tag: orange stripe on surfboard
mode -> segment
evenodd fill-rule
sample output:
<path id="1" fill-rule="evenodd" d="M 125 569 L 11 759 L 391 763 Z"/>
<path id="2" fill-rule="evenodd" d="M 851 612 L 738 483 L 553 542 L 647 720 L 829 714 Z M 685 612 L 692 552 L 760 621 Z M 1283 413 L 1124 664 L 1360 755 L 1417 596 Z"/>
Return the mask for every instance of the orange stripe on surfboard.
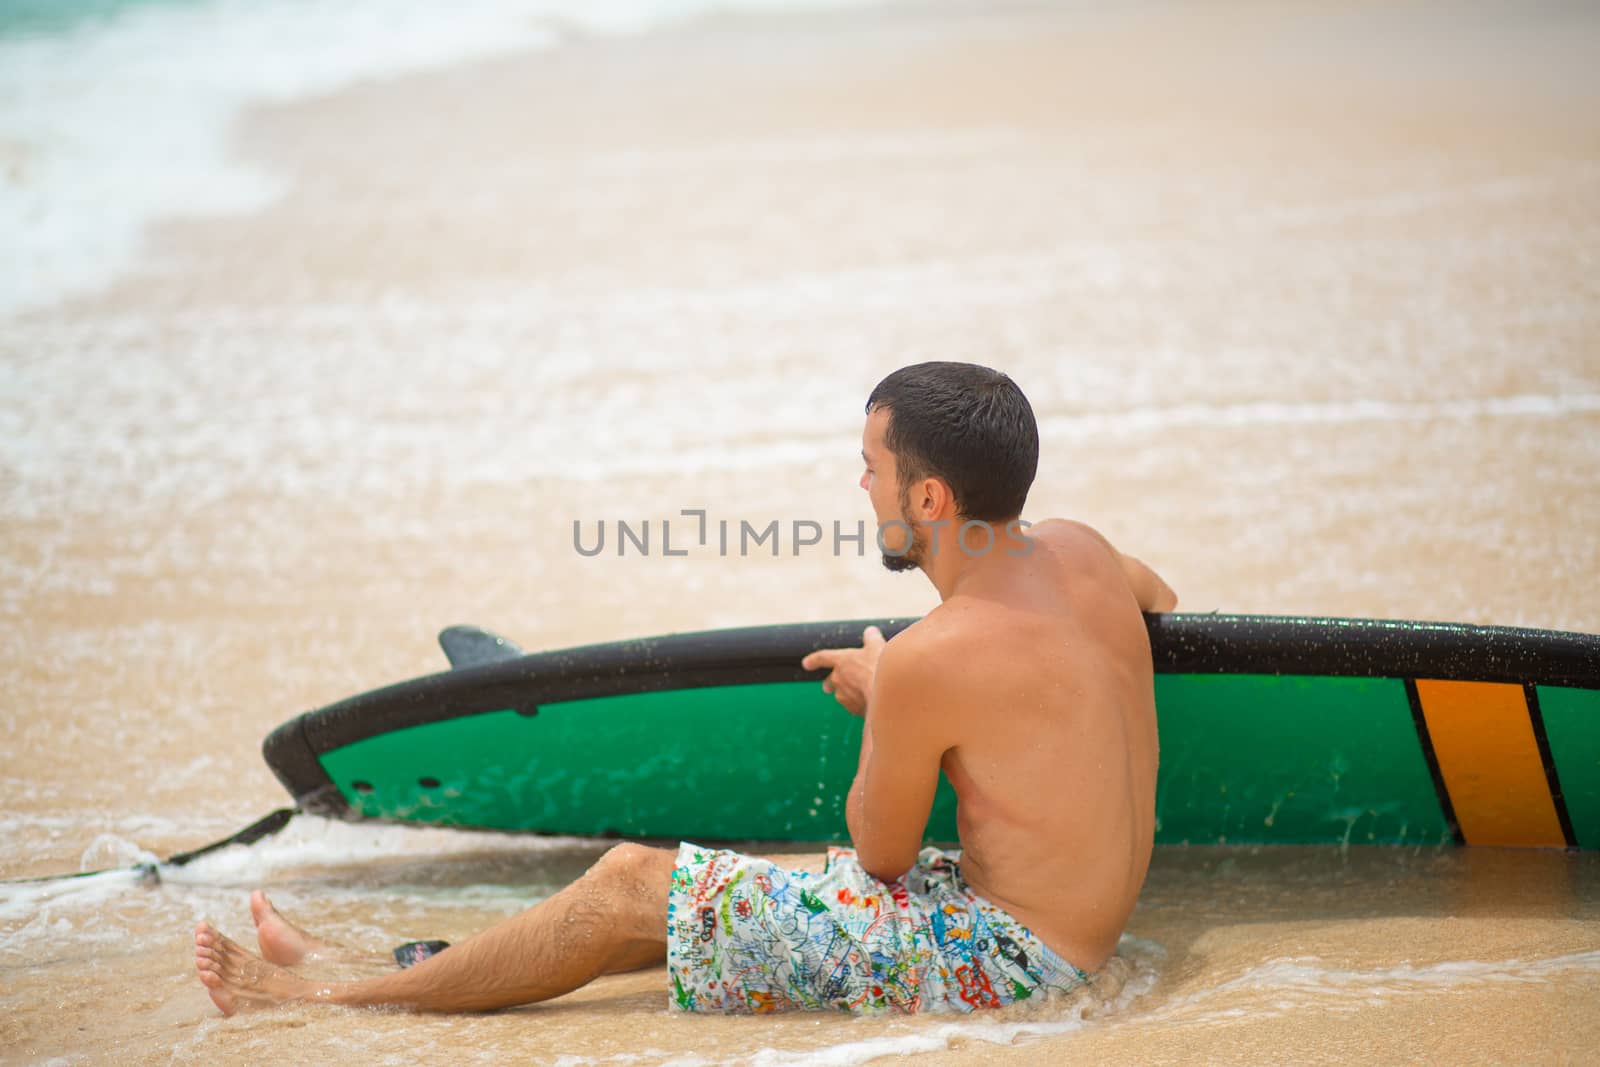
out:
<path id="1" fill-rule="evenodd" d="M 1472 845 L 1539 847 L 1565 847 L 1566 843 L 1551 795 L 1522 686 L 1514 684 L 1417 679 L 1415 683 L 1437 762 L 1465 843 Z"/>

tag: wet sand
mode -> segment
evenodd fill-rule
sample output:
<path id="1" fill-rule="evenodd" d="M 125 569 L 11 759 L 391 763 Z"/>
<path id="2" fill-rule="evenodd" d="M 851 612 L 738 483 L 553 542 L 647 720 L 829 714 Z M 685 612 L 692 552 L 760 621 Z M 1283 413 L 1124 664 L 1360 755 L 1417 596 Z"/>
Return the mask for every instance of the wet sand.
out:
<path id="1" fill-rule="evenodd" d="M 925 611 L 932 590 L 850 554 L 751 559 L 577 558 L 572 520 L 675 517 L 686 506 L 752 522 L 863 518 L 854 457 L 864 395 L 888 369 L 924 358 L 977 359 L 1012 372 L 1040 413 L 1044 456 L 1027 515 L 1082 517 L 1164 572 L 1187 609 L 1430 618 L 1600 631 L 1591 585 L 1600 568 L 1600 263 L 1600 18 L 1582 5 L 1134 5 L 1106 13 L 1049 6 L 903 5 L 867 12 L 719 19 L 380 83 L 253 113 L 235 129 L 235 152 L 286 180 L 281 199 L 254 216 L 168 220 L 151 231 L 142 268 L 107 291 L 0 322 L 0 607 L 8 698 L 0 703 L 1 877 L 46 873 L 183 849 L 233 830 L 286 799 L 258 756 L 261 737 L 299 710 L 442 666 L 432 633 L 471 620 L 539 649 L 672 630 Z M 1126 950 L 1130 991 L 945 1030 L 950 1020 L 701 1020 L 668 1015 L 663 975 L 619 978 L 545 1007 L 469 1021 L 338 1011 L 218 1020 L 189 967 L 188 931 L 200 916 L 247 933 L 246 889 L 263 882 L 309 922 L 371 948 L 418 936 L 455 937 L 548 893 L 598 853 L 595 843 L 513 841 L 312 824 L 154 890 L 99 884 L 0 897 L 0 1059 L 138 1062 L 414 1057 L 473 1060 L 694 1056 L 709 1062 L 939 1049 L 947 1060 L 1089 1057 L 1097 1063 L 1298 1060 L 1581 1061 L 1597 1039 L 1600 877 L 1590 857 L 1501 852 L 1160 850 Z"/>

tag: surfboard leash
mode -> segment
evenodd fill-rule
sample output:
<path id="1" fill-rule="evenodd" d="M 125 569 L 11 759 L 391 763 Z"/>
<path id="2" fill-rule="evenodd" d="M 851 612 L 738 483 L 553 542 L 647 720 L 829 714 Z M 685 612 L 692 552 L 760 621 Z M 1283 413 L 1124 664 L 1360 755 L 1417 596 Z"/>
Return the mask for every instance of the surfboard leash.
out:
<path id="1" fill-rule="evenodd" d="M 82 878 L 123 871 L 139 873 L 141 881 L 159 885 L 161 869 L 167 867 L 182 867 L 206 855 L 233 845 L 250 845 L 281 832 L 301 810 L 297 807 L 285 807 L 273 811 L 233 834 L 198 848 L 174 854 L 161 861 L 75 873 L 37 876 L 0 880 L 0 884 L 9 885 L 33 884 Z"/>
<path id="2" fill-rule="evenodd" d="M 281 832 L 295 816 L 303 813 L 299 807 L 285 807 L 273 811 L 233 834 L 195 849 L 177 853 L 157 862 L 65 874 L 46 875 L 0 880 L 0 885 L 22 885 L 64 881 L 120 872 L 138 873 L 141 884 L 156 885 L 160 883 L 162 867 L 182 867 L 206 855 L 234 845 L 248 846 Z M 408 968 L 448 948 L 451 943 L 441 940 L 410 941 L 393 949 L 392 955 L 399 967 Z"/>

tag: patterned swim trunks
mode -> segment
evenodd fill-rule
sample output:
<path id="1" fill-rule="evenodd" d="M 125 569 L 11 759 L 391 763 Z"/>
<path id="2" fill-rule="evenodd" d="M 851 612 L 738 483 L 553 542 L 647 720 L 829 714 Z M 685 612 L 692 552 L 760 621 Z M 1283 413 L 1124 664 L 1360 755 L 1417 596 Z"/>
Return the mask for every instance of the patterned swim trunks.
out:
<path id="1" fill-rule="evenodd" d="M 675 1007 L 681 1010 L 736 1013 L 828 1008 L 860 1012 L 891 1009 L 907 1012 L 956 1011 L 998 1007 L 1047 991 L 1068 991 L 1089 981 L 1088 976 L 1048 947 L 1015 918 L 973 892 L 960 875 L 959 854 L 925 847 L 911 870 L 897 882 L 884 883 L 863 871 L 852 849 L 830 848 L 825 874 L 791 871 L 764 859 L 682 843 L 672 876 L 668 907 L 668 964 Z"/>

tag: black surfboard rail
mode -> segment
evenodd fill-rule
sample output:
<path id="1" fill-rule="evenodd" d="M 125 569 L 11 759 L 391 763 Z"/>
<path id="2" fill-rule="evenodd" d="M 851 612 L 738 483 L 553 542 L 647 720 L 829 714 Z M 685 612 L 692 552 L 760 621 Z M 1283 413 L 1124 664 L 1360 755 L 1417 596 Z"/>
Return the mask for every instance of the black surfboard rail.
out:
<path id="1" fill-rule="evenodd" d="M 799 660 L 815 649 L 858 645 L 863 628 L 875 624 L 890 638 L 918 620 L 902 617 L 772 625 L 693 632 L 586 645 L 449 670 L 369 691 L 303 714 L 274 729 L 262 745 L 266 762 L 304 811 L 333 816 L 348 815 L 348 804 L 323 769 L 320 755 L 376 735 L 453 718 L 512 707 L 532 716 L 541 704 L 634 692 L 821 679 L 826 671 L 802 671 Z M 1600 689 L 1600 635 L 1457 623 L 1281 616 L 1168 613 L 1146 615 L 1156 672 L 1450 679 Z"/>
<path id="2" fill-rule="evenodd" d="M 1543 684 L 1591 688 L 1600 687 L 1600 636 L 1575 632 L 1440 622 L 1275 616 L 1172 613 L 1146 616 L 1155 668 L 1158 673 L 1245 673 L 1318 675 L 1344 677 L 1413 677 L 1517 683 L 1538 679 Z"/>

